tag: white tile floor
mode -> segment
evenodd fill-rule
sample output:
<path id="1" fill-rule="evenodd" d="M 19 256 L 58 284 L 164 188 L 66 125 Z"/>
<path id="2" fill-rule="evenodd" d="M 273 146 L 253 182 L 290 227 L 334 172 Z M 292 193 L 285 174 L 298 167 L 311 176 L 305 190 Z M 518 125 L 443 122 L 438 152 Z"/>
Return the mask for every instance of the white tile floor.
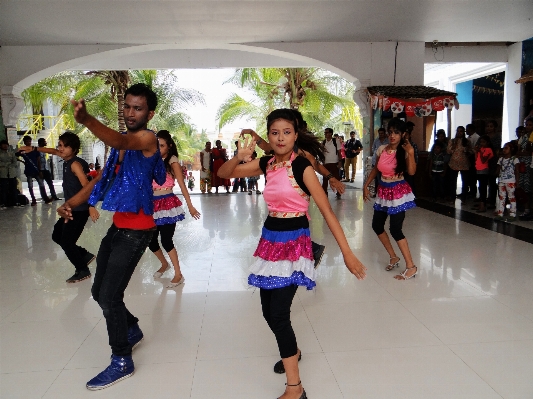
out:
<path id="1" fill-rule="evenodd" d="M 272 365 L 279 359 L 276 344 L 260 313 L 259 295 L 246 285 L 247 269 L 267 212 L 261 196 L 241 194 L 210 196 L 193 195 L 193 202 L 203 215 L 200 221 L 187 220 L 179 225 L 174 238 L 187 282 L 175 291 L 164 288 L 172 273 L 154 281 L 152 275 L 159 265 L 149 250 L 143 257 L 126 292 L 125 303 L 139 319 L 146 338 L 135 352 L 136 375 L 101 392 L 86 391 L 84 383 L 107 366 L 110 356 L 104 318 L 90 294 L 91 280 L 68 286 L 64 281 L 74 270 L 58 246 L 50 239 L 57 204 L 6 210 L 0 214 L 0 398 L 194 398 L 237 398 L 272 399 L 283 392 L 285 377 L 272 373 Z M 398 282 L 384 268 L 388 258 L 371 229 L 372 206 L 363 204 L 360 190 L 348 190 L 341 201 L 330 199 L 354 251 L 368 267 L 368 278 L 360 283 L 344 269 L 340 252 L 315 207 L 311 208 L 313 240 L 327 244 L 315 292 L 299 290 L 293 306 L 292 320 L 304 356 L 300 364 L 302 380 L 310 399 L 365 398 L 423 398 L 508 399 L 533 397 L 533 290 L 532 245 L 418 208 L 408 213 L 404 229 L 420 272 L 416 279 Z M 89 223 L 79 242 L 95 253 L 111 218 L 105 211 L 98 224 Z"/>

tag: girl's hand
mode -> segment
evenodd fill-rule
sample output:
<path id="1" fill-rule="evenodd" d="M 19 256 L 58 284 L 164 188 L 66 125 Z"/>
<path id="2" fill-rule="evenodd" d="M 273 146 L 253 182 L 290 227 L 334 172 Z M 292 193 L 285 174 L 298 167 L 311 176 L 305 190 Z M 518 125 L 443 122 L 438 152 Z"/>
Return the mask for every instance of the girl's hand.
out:
<path id="1" fill-rule="evenodd" d="M 406 152 L 410 155 L 414 155 L 414 149 L 410 143 L 409 141 L 405 140 L 402 146 Z"/>
<path id="2" fill-rule="evenodd" d="M 95 222 L 98 220 L 100 215 L 98 211 L 95 207 L 89 207 L 89 214 L 92 221 Z"/>
<path id="3" fill-rule="evenodd" d="M 340 194 L 344 194 L 345 190 L 345 185 L 334 177 L 333 177 L 329 179 L 329 184 L 333 190 L 334 190 Z"/>
<path id="4" fill-rule="evenodd" d="M 254 130 L 250 129 L 242 129 L 240 134 L 240 138 L 244 139 L 246 138 L 245 135 L 248 135 L 253 139 L 257 141 L 257 140 L 259 137 L 257 133 Z"/>
<path id="5" fill-rule="evenodd" d="M 189 207 L 189 212 L 194 219 L 198 220 L 200 218 L 201 214 L 192 206 Z"/>
<path id="6" fill-rule="evenodd" d="M 236 158 L 240 161 L 248 162 L 252 160 L 252 155 L 254 151 L 256 145 L 256 141 L 252 139 L 250 143 L 250 138 L 246 138 L 241 147 L 241 142 L 239 141 L 237 145 L 237 153 Z"/>
<path id="7" fill-rule="evenodd" d="M 370 196 L 370 192 L 368 188 L 369 187 L 364 187 L 363 190 L 363 198 L 365 202 L 367 202 L 369 201 L 371 197 Z"/>
<path id="8" fill-rule="evenodd" d="M 366 271 L 367 269 L 350 250 L 350 253 L 344 256 L 344 261 L 346 266 L 351 273 L 355 275 L 358 280 L 363 280 L 366 276 Z"/>

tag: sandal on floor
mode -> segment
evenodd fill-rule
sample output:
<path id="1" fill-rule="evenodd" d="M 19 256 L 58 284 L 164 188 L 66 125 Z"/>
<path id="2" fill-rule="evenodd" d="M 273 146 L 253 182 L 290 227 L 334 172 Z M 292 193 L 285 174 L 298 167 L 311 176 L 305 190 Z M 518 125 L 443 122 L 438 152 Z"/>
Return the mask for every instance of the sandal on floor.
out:
<path id="1" fill-rule="evenodd" d="M 167 266 L 163 272 L 156 271 L 153 275 L 154 278 L 158 278 L 162 277 L 164 273 L 170 269 L 170 265 L 167 265 Z"/>
<path id="2" fill-rule="evenodd" d="M 281 374 L 285 373 L 285 369 L 282 360 L 280 360 L 275 364 L 273 369 L 275 373 Z M 301 351 L 300 351 L 298 359 L 298 362 L 302 359 Z"/>
<path id="3" fill-rule="evenodd" d="M 307 394 L 306 396 L 305 388 L 302 393 L 302 394 L 299 399 L 307 399 Z M 286 384 L 288 383 L 284 384 L 287 386 L 291 386 L 294 387 L 299 386 L 301 385 L 301 381 L 297 384 Z"/>
<path id="4" fill-rule="evenodd" d="M 388 264 L 385 269 L 386 271 L 390 271 L 394 269 L 395 267 L 399 267 L 399 263 L 401 259 L 400 258 L 396 256 L 397 257 L 391 257 Z M 392 260 L 392 259 L 396 259 L 395 258 L 399 259 L 397 261 L 393 263 Z"/>
<path id="5" fill-rule="evenodd" d="M 413 265 L 411 268 L 407 268 L 401 273 L 397 276 L 401 276 L 402 278 L 398 280 L 405 280 L 416 277 L 417 272 L 418 274 L 418 270 L 417 266 Z M 406 276 L 409 269 L 410 271 L 412 268 L 416 268 L 416 272 L 409 276 Z"/>

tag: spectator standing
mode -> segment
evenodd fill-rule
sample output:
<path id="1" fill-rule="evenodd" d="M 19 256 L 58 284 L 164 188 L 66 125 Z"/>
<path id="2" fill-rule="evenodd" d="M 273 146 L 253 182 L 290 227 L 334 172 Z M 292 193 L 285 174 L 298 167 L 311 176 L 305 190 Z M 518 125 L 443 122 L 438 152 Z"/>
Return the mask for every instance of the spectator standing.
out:
<path id="1" fill-rule="evenodd" d="M 530 117 L 525 120 L 525 129 L 523 137 L 526 137 L 526 150 L 523 152 L 531 156 L 533 147 L 533 117 Z M 533 181 L 533 157 L 530 156 L 528 162 L 529 162 L 529 166 L 524 174 L 529 174 L 528 184 L 529 182 L 529 190 L 524 189 L 528 194 L 528 205 L 527 209 L 530 210 L 533 208 L 533 189 L 532 185 Z M 519 220 L 524 220 L 528 221 L 533 220 L 533 212 L 530 211 L 521 216 Z"/>
<path id="2" fill-rule="evenodd" d="M 474 152 L 472 152 L 469 158 L 469 162 L 470 166 L 468 178 L 468 196 L 469 196 L 475 199 L 477 196 L 477 174 L 475 165 L 476 161 Z M 475 124 L 467 124 L 465 131 L 467 137 L 473 150 L 475 148 L 480 137 L 476 132 Z"/>
<path id="3" fill-rule="evenodd" d="M 342 180 L 346 180 L 347 179 L 347 175 L 344 167 L 345 163 L 346 156 L 345 147 L 345 143 L 344 136 L 340 135 L 336 135 L 333 137 L 337 136 L 337 139 L 341 146 L 340 152 L 341 154 L 341 164 L 339 174 L 342 182 Z"/>
<path id="4" fill-rule="evenodd" d="M 32 201 L 30 206 L 36 206 L 36 200 L 33 189 L 33 180 L 35 179 L 38 184 L 42 199 L 47 204 L 51 203 L 52 201 L 47 195 L 41 173 L 40 172 L 40 163 L 41 161 L 39 153 L 35 149 L 28 152 L 20 151 L 16 153 L 17 156 L 21 156 L 25 165 L 24 172 L 27 179 L 28 188 Z M 25 147 L 31 148 L 32 138 L 29 136 L 24 136 L 23 141 Z"/>
<path id="5" fill-rule="evenodd" d="M 39 165 L 40 167 L 40 173 L 43 180 L 47 183 L 51 197 L 52 201 L 56 201 L 61 200 L 56 196 L 55 188 L 53 183 L 52 176 L 46 155 L 43 151 L 39 153 L 40 159 Z M 38 147 L 43 148 L 47 146 L 46 138 L 39 138 L 38 141 Z"/>
<path id="6" fill-rule="evenodd" d="M 526 130 L 524 126 L 520 126 L 516 128 L 517 141 L 516 139 L 515 141 L 517 148 L 517 155 L 519 162 L 519 169 L 520 173 L 517 179 L 517 185 L 515 191 L 515 196 L 517 199 L 517 208 L 523 212 L 519 219 L 529 218 L 530 211 L 529 204 L 529 198 L 531 190 L 529 171 L 532 157 L 528 145 L 529 139 Z"/>
<path id="7" fill-rule="evenodd" d="M 476 156 L 475 166 L 479 185 L 480 201 L 478 202 L 479 206 L 473 208 L 479 213 L 485 212 L 487 203 L 487 191 L 490 171 L 489 168 L 489 161 L 494 155 L 491 146 L 490 138 L 486 135 L 484 135 L 478 140 L 478 144 L 474 148 Z"/>
<path id="8" fill-rule="evenodd" d="M 211 177 L 211 142 L 207 141 L 205 145 L 205 149 L 200 152 L 200 162 L 201 166 L 200 177 L 200 189 L 203 195 L 207 192 L 210 195 L 212 188 Z"/>
<path id="9" fill-rule="evenodd" d="M 486 124 L 485 129 L 485 133 L 490 139 L 494 156 L 489 162 L 489 177 L 488 190 L 487 209 L 496 209 L 496 201 L 498 194 L 499 187 L 496 181 L 498 175 L 497 168 L 497 163 L 500 155 L 502 140 L 501 133 L 497 133 L 498 123 L 494 120 L 489 120 Z"/>
<path id="10" fill-rule="evenodd" d="M 238 192 L 240 188 L 241 192 L 245 192 L 247 188 L 247 185 L 246 178 L 237 178 L 233 180 L 233 188 L 232 192 Z M 236 139 L 235 144 L 236 148 L 233 155 L 235 156 L 237 155 L 238 141 Z"/>
<path id="11" fill-rule="evenodd" d="M 248 195 L 252 195 L 252 191 L 255 189 L 257 195 L 261 194 L 261 191 L 259 191 L 258 186 L 258 181 L 260 177 L 260 175 L 256 175 L 258 176 L 252 176 L 248 177 L 247 184 L 248 182 Z M 252 161 L 256 159 L 257 157 L 257 152 L 253 151 L 251 158 Z"/>
<path id="12" fill-rule="evenodd" d="M 340 144 L 333 136 L 333 129 L 327 127 L 324 132 L 325 136 L 325 140 L 323 141 L 325 161 L 324 159 L 324 166 L 335 179 L 340 180 L 339 170 L 341 161 Z M 323 181 L 322 186 L 327 196 L 328 184 L 328 179 L 324 177 Z M 337 190 L 336 195 L 336 199 L 341 199 L 341 195 Z"/>
<path id="13" fill-rule="evenodd" d="M 228 157 L 225 148 L 223 148 L 220 140 L 216 140 L 215 144 L 215 148 L 211 150 L 212 168 L 212 186 L 215 187 L 215 193 L 218 194 L 218 190 L 219 186 L 224 186 L 228 194 L 229 190 L 230 183 L 229 179 L 223 179 L 218 176 L 218 171 L 221 166 L 227 161 Z"/>
<path id="14" fill-rule="evenodd" d="M 362 144 L 356 137 L 355 131 L 350 131 L 350 139 L 344 144 L 346 156 L 344 164 L 345 182 L 349 181 L 353 183 L 355 178 L 356 172 L 356 167 L 357 157 L 363 148 Z M 351 167 L 351 177 L 349 180 L 350 165 Z"/>
<path id="15" fill-rule="evenodd" d="M 433 145 L 430 155 L 429 169 L 431 178 L 432 186 L 432 198 L 434 202 L 440 199 L 444 199 L 445 191 L 445 187 L 444 178 L 446 171 L 445 153 L 445 149 L 444 144 L 437 142 Z"/>
<path id="16" fill-rule="evenodd" d="M 447 149 L 447 153 L 451 156 L 448 164 L 449 180 L 448 179 L 449 185 L 448 191 L 451 198 L 454 202 L 457 195 L 457 181 L 458 175 L 460 172 L 462 185 L 459 197 L 462 201 L 466 200 L 468 190 L 470 162 L 470 156 L 473 151 L 469 140 L 465 136 L 465 128 L 462 126 L 457 126 L 455 138 L 449 141 Z"/>
<path id="17" fill-rule="evenodd" d="M 18 205 L 17 196 L 17 181 L 16 177 L 17 167 L 17 159 L 14 152 L 10 148 L 8 143 L 5 139 L 0 142 L 0 210 L 5 210 L 7 206 L 13 206 Z"/>
<path id="18" fill-rule="evenodd" d="M 418 164 L 418 148 L 416 144 L 412 141 L 412 132 L 414 128 L 415 124 L 413 122 L 409 121 L 406 124 L 407 131 L 405 132 L 404 139 L 408 141 L 411 145 L 414 151 L 414 154 L 415 164 Z M 406 174 L 404 177 L 406 182 L 410 185 L 414 195 L 416 196 L 415 182 L 415 178 L 414 175 Z"/>
<path id="19" fill-rule="evenodd" d="M 516 201 L 515 197 L 516 177 L 519 176 L 519 172 L 518 168 L 519 160 L 515 155 L 517 151 L 517 146 L 512 142 L 510 142 L 505 144 L 502 151 L 502 155 L 497 162 L 498 183 L 499 189 L 496 220 L 504 220 L 503 216 L 505 207 L 505 200 L 508 199 L 510 204 L 509 217 L 507 220 L 512 222 L 516 220 Z"/>

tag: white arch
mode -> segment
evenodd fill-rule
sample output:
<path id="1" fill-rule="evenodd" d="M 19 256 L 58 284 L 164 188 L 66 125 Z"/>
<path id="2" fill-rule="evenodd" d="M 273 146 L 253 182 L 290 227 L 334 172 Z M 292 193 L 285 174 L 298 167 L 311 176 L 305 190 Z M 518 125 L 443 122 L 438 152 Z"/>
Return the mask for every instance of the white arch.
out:
<path id="1" fill-rule="evenodd" d="M 209 68 L 255 66 L 269 67 L 282 66 L 314 66 L 323 68 L 339 75 L 358 86 L 360 81 L 354 76 L 330 63 L 317 59 L 289 52 L 253 45 L 222 44 L 214 46 L 210 45 L 153 44 L 147 45 L 121 47 L 100 51 L 101 46 L 95 49 L 87 48 L 90 54 L 84 55 L 48 66 L 25 77 L 12 86 L 22 90 L 43 79 L 65 70 L 113 69 L 117 70 L 128 69 L 153 69 L 190 68 Z M 68 48 L 64 48 L 64 53 L 68 55 Z"/>

